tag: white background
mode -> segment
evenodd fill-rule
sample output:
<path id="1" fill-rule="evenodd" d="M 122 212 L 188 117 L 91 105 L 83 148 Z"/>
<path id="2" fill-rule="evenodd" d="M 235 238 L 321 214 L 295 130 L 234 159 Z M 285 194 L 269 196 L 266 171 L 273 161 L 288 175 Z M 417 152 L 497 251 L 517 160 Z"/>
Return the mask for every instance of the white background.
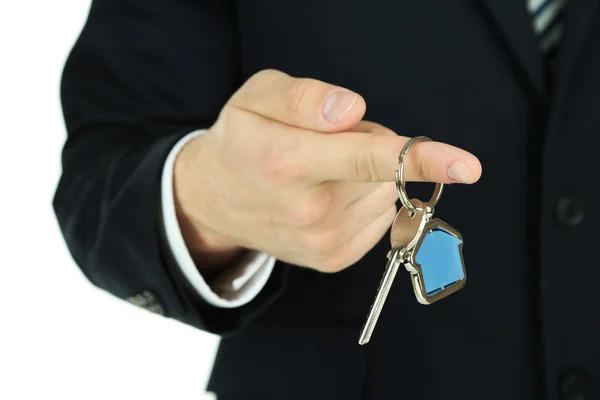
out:
<path id="1" fill-rule="evenodd" d="M 203 394 L 214 357 L 217 338 L 179 323 L 159 317 L 116 299 L 94 288 L 81 274 L 69 255 L 58 229 L 51 206 L 51 201 L 60 172 L 59 157 L 65 134 L 59 101 L 59 79 L 65 59 L 87 16 L 90 0 L 1 0 L 0 5 L 0 200 L 0 399 L 68 399 L 87 400 L 154 399 L 203 400 L 213 397 Z"/>

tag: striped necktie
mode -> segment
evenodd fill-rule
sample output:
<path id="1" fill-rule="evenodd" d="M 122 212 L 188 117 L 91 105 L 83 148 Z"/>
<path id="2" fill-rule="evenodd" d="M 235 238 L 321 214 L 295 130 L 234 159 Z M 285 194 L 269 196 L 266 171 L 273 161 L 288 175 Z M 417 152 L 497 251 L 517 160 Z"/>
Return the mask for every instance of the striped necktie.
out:
<path id="1" fill-rule="evenodd" d="M 567 0 L 527 0 L 527 7 L 533 19 L 533 29 L 539 39 L 541 49 L 549 66 L 552 66 L 554 60 L 555 60 L 563 28 L 563 15 Z"/>

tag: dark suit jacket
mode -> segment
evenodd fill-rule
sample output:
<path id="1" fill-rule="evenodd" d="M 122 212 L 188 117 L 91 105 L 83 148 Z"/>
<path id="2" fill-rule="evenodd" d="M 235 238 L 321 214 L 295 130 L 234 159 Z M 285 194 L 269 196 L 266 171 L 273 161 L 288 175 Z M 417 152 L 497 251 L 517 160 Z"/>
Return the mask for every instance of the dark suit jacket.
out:
<path id="1" fill-rule="evenodd" d="M 61 92 L 68 135 L 63 157 L 64 170 L 53 205 L 73 257 L 92 283 L 123 299 L 145 292 L 151 293 L 166 316 L 223 336 L 209 386 L 222 399 L 455 399 L 465 400 L 600 399 L 600 258 L 598 249 L 600 218 L 600 0 L 571 0 L 554 75 L 543 63 L 524 0 L 403 1 L 315 0 L 95 0 L 86 24 L 66 64 Z M 271 67 L 299 77 L 310 77 L 347 87 L 365 96 L 368 110 L 366 117 L 407 136 L 423 135 L 464 148 L 481 158 L 484 176 L 476 185 L 447 187 L 435 214 L 462 232 L 469 283 L 462 291 L 428 307 L 416 303 L 407 272 L 400 271 L 371 342 L 362 348 L 356 342 L 382 273 L 389 244 L 387 237 L 357 264 L 338 274 L 324 274 L 279 263 L 265 289 L 252 303 L 234 310 L 216 309 L 204 303 L 187 285 L 170 262 L 160 232 L 159 179 L 166 155 L 177 140 L 192 130 L 209 127 L 232 92 L 254 72 Z M 428 198 L 433 184 L 409 184 L 410 196 Z"/>

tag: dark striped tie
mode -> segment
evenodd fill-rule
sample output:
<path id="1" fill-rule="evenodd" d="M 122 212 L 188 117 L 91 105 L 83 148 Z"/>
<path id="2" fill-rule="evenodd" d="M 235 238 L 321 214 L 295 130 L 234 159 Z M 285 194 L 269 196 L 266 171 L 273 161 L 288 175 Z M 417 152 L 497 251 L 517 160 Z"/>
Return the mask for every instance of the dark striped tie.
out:
<path id="1" fill-rule="evenodd" d="M 527 7 L 533 19 L 533 28 L 540 41 L 540 47 L 544 55 L 549 66 L 552 67 L 554 61 L 557 53 L 563 27 L 563 15 L 567 0 L 527 0 Z"/>

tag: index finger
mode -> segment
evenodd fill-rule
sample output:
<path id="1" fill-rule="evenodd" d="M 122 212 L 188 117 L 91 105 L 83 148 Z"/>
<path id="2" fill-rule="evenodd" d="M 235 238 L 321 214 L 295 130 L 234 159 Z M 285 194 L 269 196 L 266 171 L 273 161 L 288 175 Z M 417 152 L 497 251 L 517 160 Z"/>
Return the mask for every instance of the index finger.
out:
<path id="1" fill-rule="evenodd" d="M 401 136 L 379 135 L 361 132 L 345 132 L 331 135 L 317 133 L 305 136 L 306 140 L 297 149 L 297 167 L 301 174 L 311 180 L 318 182 L 333 180 L 373 182 L 388 182 L 395 181 L 395 172 L 398 168 L 398 158 L 404 146 L 410 138 Z M 480 178 L 482 170 L 481 164 L 477 157 L 467 151 L 448 144 L 432 141 L 416 143 L 404 159 L 404 176 L 406 181 L 436 182 L 443 183 L 474 183 Z"/>

